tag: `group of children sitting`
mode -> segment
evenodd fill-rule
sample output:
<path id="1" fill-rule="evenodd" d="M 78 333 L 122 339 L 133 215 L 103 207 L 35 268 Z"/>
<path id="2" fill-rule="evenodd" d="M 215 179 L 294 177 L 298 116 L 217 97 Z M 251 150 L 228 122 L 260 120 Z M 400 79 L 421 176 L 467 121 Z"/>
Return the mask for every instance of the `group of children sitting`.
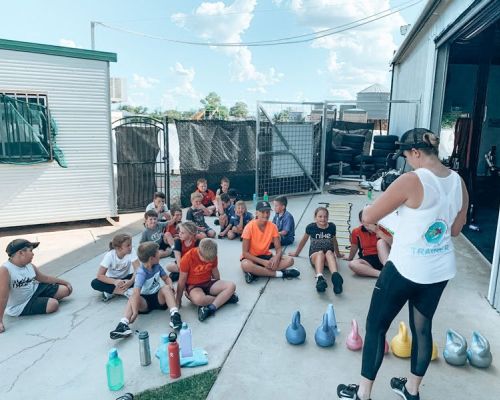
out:
<path id="1" fill-rule="evenodd" d="M 260 276 L 291 279 L 300 276 L 300 271 L 293 267 L 294 261 L 309 240 L 309 260 L 315 271 L 315 287 L 318 292 L 324 292 L 328 286 L 323 274 L 325 267 L 329 268 L 334 294 L 343 292 L 343 279 L 338 270 L 337 259 L 347 259 L 354 274 L 377 277 L 389 254 L 391 238 L 376 226 L 362 225 L 352 231 L 350 253 L 347 258 L 340 253 L 336 237 L 336 225 L 329 221 L 328 208 L 318 207 L 314 213 L 314 221 L 308 225 L 295 251 L 283 255 L 283 247 L 293 244 L 295 236 L 295 224 L 293 216 L 287 209 L 287 197 L 281 196 L 274 198 L 274 219 L 270 221 L 271 205 L 268 201 L 259 201 L 256 205 L 255 217 L 247 210 L 245 202 L 238 199 L 237 192 L 229 187 L 229 180 L 224 177 L 216 193 L 208 189 L 206 179 L 199 179 L 184 221 L 182 209 L 174 205 L 169 211 L 165 204 L 165 195 L 160 192 L 155 193 L 153 202 L 146 207 L 143 233 L 136 253 L 132 246 L 132 236 L 122 233 L 115 235 L 99 267 L 96 278 L 91 282 L 92 288 L 102 293 L 103 302 L 117 295 L 125 295 L 128 300 L 123 316 L 114 330 L 110 332 L 110 338 L 116 339 L 132 335 L 129 325 L 141 314 L 157 309 L 169 310 L 171 327 L 179 330 L 183 323 L 179 311 L 183 294 L 198 308 L 198 320 L 203 321 L 225 304 L 238 302 L 235 283 L 221 279 L 218 267 L 216 233 L 205 221 L 206 216 L 217 216 L 215 224 L 221 227 L 217 238 L 239 239 L 243 242 L 240 263 L 246 282 L 250 284 Z M 31 264 L 34 249 L 40 244 L 17 238 L 6 247 L 9 259 L 0 269 L 0 332 L 4 331 L 3 312 L 13 316 L 56 312 L 59 300 L 70 295 L 72 288 L 69 282 L 43 274 Z M 171 256 L 175 259 L 164 268 L 160 264 L 160 258 Z M 353 259 L 358 251 L 359 258 Z"/>

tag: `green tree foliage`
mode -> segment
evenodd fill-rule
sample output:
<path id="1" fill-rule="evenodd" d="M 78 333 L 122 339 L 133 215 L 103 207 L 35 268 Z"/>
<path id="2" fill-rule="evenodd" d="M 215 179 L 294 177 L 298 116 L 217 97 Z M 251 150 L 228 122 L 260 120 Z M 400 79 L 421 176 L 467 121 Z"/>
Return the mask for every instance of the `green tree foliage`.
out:
<path id="1" fill-rule="evenodd" d="M 148 109 L 147 107 L 139 106 L 121 105 L 117 108 L 120 110 L 129 112 L 134 114 L 143 115 L 147 115 L 148 113 Z"/>
<path id="2" fill-rule="evenodd" d="M 235 117 L 242 118 L 246 118 L 248 115 L 248 107 L 246 103 L 242 102 L 237 102 L 230 108 L 229 113 L 229 115 Z"/>
<path id="3" fill-rule="evenodd" d="M 210 92 L 205 98 L 200 100 L 201 104 L 203 105 L 203 109 L 205 112 L 205 119 L 227 119 L 229 112 L 226 106 L 222 105 L 221 97 L 215 92 Z"/>

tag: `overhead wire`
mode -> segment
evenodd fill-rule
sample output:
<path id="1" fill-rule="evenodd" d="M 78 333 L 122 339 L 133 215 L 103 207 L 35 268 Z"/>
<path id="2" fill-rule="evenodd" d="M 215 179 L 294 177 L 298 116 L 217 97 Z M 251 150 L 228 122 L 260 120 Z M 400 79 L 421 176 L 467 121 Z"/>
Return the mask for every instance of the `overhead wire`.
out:
<path id="1" fill-rule="evenodd" d="M 311 33 L 277 39 L 272 39 L 260 41 L 248 42 L 208 42 L 188 41 L 169 38 L 145 33 L 111 25 L 107 23 L 95 21 L 95 24 L 109 29 L 152 39 L 166 41 L 172 43 L 198 46 L 219 47 L 251 47 L 270 46 L 294 44 L 313 41 L 318 39 L 347 31 L 358 27 L 363 26 L 389 16 L 414 6 L 424 0 L 415 1 L 411 0 L 395 8 L 390 8 L 363 18 L 345 24 Z"/>

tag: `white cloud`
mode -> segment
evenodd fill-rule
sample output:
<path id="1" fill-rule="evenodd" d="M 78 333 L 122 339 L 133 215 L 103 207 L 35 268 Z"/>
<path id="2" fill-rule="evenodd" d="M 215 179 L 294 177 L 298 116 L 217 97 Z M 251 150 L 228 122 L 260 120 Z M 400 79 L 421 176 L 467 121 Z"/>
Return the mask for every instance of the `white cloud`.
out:
<path id="1" fill-rule="evenodd" d="M 133 82 L 132 86 L 133 88 L 146 89 L 152 88 L 154 85 L 160 82 L 159 80 L 154 78 L 141 76 L 141 75 L 134 73 L 133 76 Z"/>
<path id="2" fill-rule="evenodd" d="M 242 34 L 250 27 L 257 0 L 236 0 L 231 4 L 226 6 L 223 2 L 204 2 L 190 15 L 178 13 L 171 16 L 171 20 L 179 26 L 191 31 L 204 40 L 213 43 L 242 43 Z M 231 79 L 240 82 L 252 82 L 260 89 L 250 88 L 249 90 L 265 93 L 265 88 L 282 80 L 283 74 L 271 68 L 267 71 L 259 71 L 252 61 L 252 54 L 248 47 L 213 47 L 213 49 L 226 55 L 231 59 L 230 65 Z"/>
<path id="3" fill-rule="evenodd" d="M 81 46 L 77 45 L 73 40 L 69 39 L 68 39 L 63 38 L 59 39 L 59 44 L 62 46 L 76 48 L 81 48 Z"/>
<path id="4" fill-rule="evenodd" d="M 323 49 L 328 52 L 325 64 L 320 71 L 330 73 L 331 95 L 342 98 L 354 98 L 356 92 L 374 83 L 388 84 L 389 77 L 389 66 L 393 53 L 397 47 L 392 35 L 399 30 L 399 26 L 405 23 L 400 14 L 396 13 L 386 18 L 336 34 L 324 37 L 311 42 L 312 48 Z M 333 0 L 291 0 L 289 4 L 290 9 L 296 16 L 301 24 L 314 32 L 320 31 L 334 27 L 345 25 L 391 8 L 390 0 L 359 0 L 355 1 Z"/>
<path id="5" fill-rule="evenodd" d="M 351 100 L 355 99 L 356 95 L 352 93 L 352 91 L 345 89 L 330 89 L 330 96 L 331 94 L 333 100 Z"/>
<path id="6" fill-rule="evenodd" d="M 199 100 L 204 96 L 194 88 L 193 83 L 195 76 L 195 72 L 194 68 L 185 68 L 180 62 L 176 62 L 174 66 L 170 68 L 170 72 L 174 75 L 173 80 L 177 84 L 172 88 L 167 90 L 162 97 L 162 107 L 166 109 L 177 108 L 181 100 L 185 99 L 194 100 Z"/>

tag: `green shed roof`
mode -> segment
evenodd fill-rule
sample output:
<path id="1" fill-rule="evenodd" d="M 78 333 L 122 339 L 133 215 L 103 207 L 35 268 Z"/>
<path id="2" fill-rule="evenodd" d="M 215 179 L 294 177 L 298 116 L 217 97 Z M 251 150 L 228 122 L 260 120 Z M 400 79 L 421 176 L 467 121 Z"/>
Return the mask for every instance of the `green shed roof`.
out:
<path id="1" fill-rule="evenodd" d="M 17 41 L 12 40 L 0 39 L 0 50 L 8 50 L 44 54 L 75 58 L 96 60 L 100 61 L 117 62 L 117 54 L 115 53 L 106 52 L 59 46 Z"/>

